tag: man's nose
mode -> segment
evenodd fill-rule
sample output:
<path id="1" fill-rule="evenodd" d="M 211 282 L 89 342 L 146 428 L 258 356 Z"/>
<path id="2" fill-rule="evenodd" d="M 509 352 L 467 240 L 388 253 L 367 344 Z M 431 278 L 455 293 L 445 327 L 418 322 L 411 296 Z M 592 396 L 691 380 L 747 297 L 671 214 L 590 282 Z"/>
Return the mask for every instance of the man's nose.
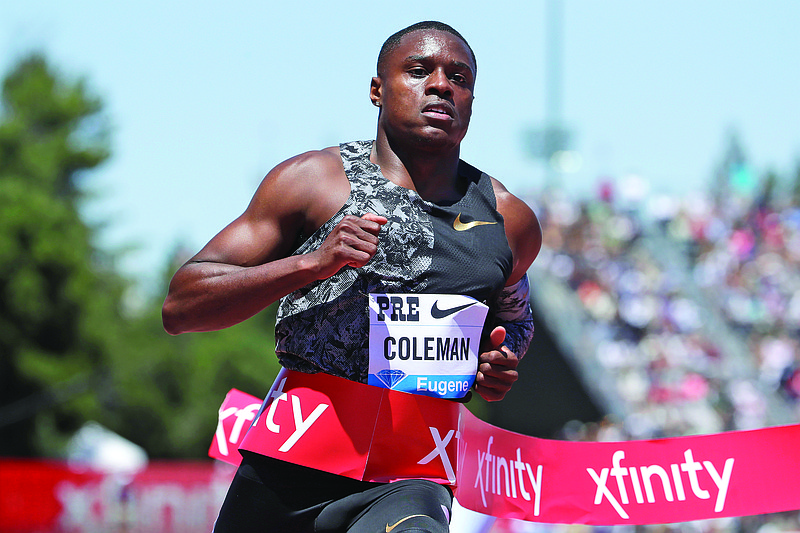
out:
<path id="1" fill-rule="evenodd" d="M 430 94 L 436 94 L 443 97 L 446 96 L 452 96 L 453 91 L 452 88 L 451 83 L 445 72 L 441 69 L 436 69 L 430 74 L 428 81 L 427 89 Z"/>

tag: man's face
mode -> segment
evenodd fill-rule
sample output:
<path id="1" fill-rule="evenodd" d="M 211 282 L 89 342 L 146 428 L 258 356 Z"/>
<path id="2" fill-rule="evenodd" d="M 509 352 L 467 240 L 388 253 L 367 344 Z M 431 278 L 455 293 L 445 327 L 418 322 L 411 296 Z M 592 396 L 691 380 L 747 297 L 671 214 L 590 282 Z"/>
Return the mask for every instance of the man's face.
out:
<path id="1" fill-rule="evenodd" d="M 465 135 L 470 121 L 475 79 L 475 68 L 470 51 L 464 42 L 450 33 L 434 30 L 418 30 L 405 35 L 396 49 L 390 53 L 379 76 L 373 79 L 371 94 L 371 99 L 382 107 L 378 126 L 384 129 L 390 139 L 410 140 L 421 146 L 440 149 L 457 146 Z"/>

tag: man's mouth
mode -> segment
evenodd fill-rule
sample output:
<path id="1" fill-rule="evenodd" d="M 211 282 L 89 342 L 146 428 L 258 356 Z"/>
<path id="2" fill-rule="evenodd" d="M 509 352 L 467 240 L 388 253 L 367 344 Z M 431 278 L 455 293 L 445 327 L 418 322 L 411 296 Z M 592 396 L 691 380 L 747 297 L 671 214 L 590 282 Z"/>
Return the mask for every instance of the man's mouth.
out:
<path id="1" fill-rule="evenodd" d="M 454 116 L 454 110 L 449 103 L 433 103 L 425 106 L 422 111 L 423 114 L 431 118 L 442 120 L 452 120 Z"/>

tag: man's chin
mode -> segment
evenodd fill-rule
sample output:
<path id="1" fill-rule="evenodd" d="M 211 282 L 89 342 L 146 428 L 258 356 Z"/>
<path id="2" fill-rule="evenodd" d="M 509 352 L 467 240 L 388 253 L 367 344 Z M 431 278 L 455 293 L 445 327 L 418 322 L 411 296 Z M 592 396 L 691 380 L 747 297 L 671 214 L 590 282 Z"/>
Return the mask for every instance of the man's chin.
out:
<path id="1" fill-rule="evenodd" d="M 448 131 L 438 128 L 427 127 L 418 137 L 418 144 L 421 149 L 426 148 L 432 150 L 439 150 L 446 151 L 458 147 L 465 136 L 466 132 L 456 135 L 452 131 Z"/>

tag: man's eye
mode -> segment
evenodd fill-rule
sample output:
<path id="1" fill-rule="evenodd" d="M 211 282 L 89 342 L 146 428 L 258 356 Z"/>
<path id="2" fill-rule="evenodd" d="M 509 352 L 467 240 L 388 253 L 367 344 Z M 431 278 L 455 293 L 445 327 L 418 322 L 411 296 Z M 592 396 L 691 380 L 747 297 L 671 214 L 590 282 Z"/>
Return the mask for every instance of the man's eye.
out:
<path id="1" fill-rule="evenodd" d="M 412 76 L 417 77 L 423 77 L 427 75 L 426 69 L 419 67 L 416 68 L 413 68 L 409 70 L 409 72 Z"/>
<path id="2" fill-rule="evenodd" d="M 455 74 L 452 76 L 452 80 L 460 84 L 466 83 L 466 77 L 461 74 Z"/>

